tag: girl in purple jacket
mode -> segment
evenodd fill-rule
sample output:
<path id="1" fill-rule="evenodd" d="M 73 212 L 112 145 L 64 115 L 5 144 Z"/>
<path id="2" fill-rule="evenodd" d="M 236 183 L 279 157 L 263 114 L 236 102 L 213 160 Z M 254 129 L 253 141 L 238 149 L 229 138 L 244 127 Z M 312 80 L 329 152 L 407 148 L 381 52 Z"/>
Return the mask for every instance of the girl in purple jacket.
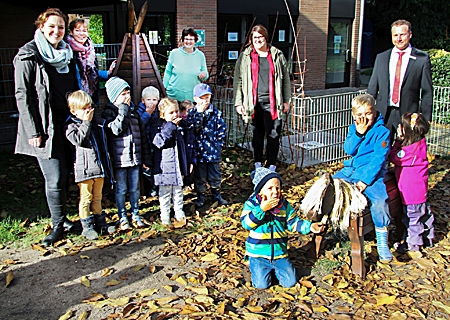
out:
<path id="1" fill-rule="evenodd" d="M 389 159 L 395 166 L 395 173 L 405 213 L 402 220 L 406 227 L 406 233 L 402 242 L 394 245 L 399 252 L 414 251 L 419 251 L 420 246 L 428 247 L 432 245 L 432 240 L 434 237 L 434 226 L 433 228 L 434 217 L 427 202 L 428 180 L 428 171 L 427 148 L 425 136 L 429 130 L 429 122 L 422 114 L 414 113 L 407 113 L 403 115 L 397 130 L 397 138 L 390 152 Z"/>

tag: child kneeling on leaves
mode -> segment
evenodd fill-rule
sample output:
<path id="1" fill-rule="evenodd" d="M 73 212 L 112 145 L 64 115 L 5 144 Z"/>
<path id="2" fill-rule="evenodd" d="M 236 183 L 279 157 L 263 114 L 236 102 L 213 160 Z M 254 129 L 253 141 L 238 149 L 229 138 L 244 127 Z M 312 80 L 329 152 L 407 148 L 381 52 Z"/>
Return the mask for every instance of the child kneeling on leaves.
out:
<path id="1" fill-rule="evenodd" d="M 81 234 L 89 240 L 98 239 L 99 233 L 108 234 L 115 232 L 115 227 L 106 225 L 105 215 L 102 211 L 102 193 L 104 181 L 104 177 L 109 177 L 113 185 L 112 172 L 112 168 L 107 149 L 107 145 L 105 129 L 105 120 L 98 117 L 94 118 L 94 108 L 91 107 L 92 103 L 91 96 L 80 89 L 69 95 L 68 100 L 68 105 L 73 116 L 68 119 L 65 126 L 65 131 L 67 139 L 75 146 L 75 161 L 74 166 L 75 180 L 78 184 L 80 191 L 79 214 L 83 230 Z M 92 209 L 93 215 L 90 214 Z"/>
<path id="2" fill-rule="evenodd" d="M 273 270 L 282 287 L 293 287 L 297 281 L 296 271 L 289 259 L 287 250 L 288 238 L 288 232 L 298 232 L 305 234 L 310 232 L 317 233 L 323 232 L 326 227 L 319 222 L 312 223 L 309 221 L 300 219 L 289 202 L 281 195 L 281 187 L 282 181 L 279 174 L 265 167 L 259 167 L 251 174 L 254 186 L 254 192 L 245 203 L 241 217 L 241 222 L 244 228 L 250 231 L 249 235 L 246 241 L 246 253 L 252 278 L 252 285 L 256 288 L 265 289 L 272 285 L 271 276 Z"/>

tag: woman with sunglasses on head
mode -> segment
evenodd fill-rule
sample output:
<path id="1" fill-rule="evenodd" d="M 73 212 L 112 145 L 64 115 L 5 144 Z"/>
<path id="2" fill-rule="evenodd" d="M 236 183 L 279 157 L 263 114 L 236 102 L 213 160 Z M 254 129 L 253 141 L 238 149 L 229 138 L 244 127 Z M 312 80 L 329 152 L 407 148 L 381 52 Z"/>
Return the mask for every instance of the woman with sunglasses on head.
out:
<path id="1" fill-rule="evenodd" d="M 15 70 L 15 88 L 17 105 L 19 113 L 19 121 L 15 152 L 36 157 L 45 180 L 46 198 L 52 220 L 52 230 L 43 241 L 43 245 L 47 246 L 55 243 L 63 233 L 64 227 L 68 228 L 72 227 L 66 217 L 67 162 L 73 161 L 73 154 L 64 132 L 64 124 L 70 113 L 67 102 L 67 95 L 79 89 L 72 49 L 63 39 L 67 27 L 68 19 L 66 15 L 57 8 L 50 8 L 40 14 L 35 22 L 36 29 L 33 40 L 21 47 L 13 62 Z"/>
<path id="2" fill-rule="evenodd" d="M 168 97 L 176 100 L 180 103 L 184 100 L 188 100 L 193 101 L 193 88 L 198 84 L 207 80 L 209 76 L 207 69 L 205 56 L 195 45 L 198 40 L 198 36 L 195 30 L 191 28 L 183 30 L 181 36 L 182 46 L 171 51 L 168 60 L 164 74 L 163 81 Z"/>

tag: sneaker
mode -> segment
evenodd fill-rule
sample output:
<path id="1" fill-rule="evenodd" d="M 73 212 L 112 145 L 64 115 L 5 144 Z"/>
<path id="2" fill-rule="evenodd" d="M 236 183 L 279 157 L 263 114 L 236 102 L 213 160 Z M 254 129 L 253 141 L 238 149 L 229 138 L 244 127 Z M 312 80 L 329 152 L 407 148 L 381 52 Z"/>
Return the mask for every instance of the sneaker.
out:
<path id="1" fill-rule="evenodd" d="M 178 221 L 183 221 L 181 220 L 186 219 L 185 213 L 182 211 L 179 213 L 175 212 L 175 219 Z"/>
<path id="2" fill-rule="evenodd" d="M 408 247 L 405 241 L 401 243 L 399 242 L 395 242 L 393 246 L 396 251 L 402 254 L 404 254 L 408 252 Z"/>
<path id="3" fill-rule="evenodd" d="M 170 218 L 161 218 L 161 223 L 162 225 L 166 225 L 167 226 L 171 224 Z"/>
<path id="4" fill-rule="evenodd" d="M 205 195 L 202 193 L 197 193 L 197 199 L 194 203 L 196 208 L 199 208 L 204 206 L 205 200 Z"/>
<path id="5" fill-rule="evenodd" d="M 131 228 L 129 224 L 129 222 L 127 218 L 128 217 L 123 217 L 119 220 L 119 224 L 120 230 L 125 231 L 131 230 Z"/>
<path id="6" fill-rule="evenodd" d="M 135 228 L 144 228 L 145 226 L 145 225 L 141 218 L 138 214 L 134 214 L 133 216 L 132 214 L 132 222 Z"/>

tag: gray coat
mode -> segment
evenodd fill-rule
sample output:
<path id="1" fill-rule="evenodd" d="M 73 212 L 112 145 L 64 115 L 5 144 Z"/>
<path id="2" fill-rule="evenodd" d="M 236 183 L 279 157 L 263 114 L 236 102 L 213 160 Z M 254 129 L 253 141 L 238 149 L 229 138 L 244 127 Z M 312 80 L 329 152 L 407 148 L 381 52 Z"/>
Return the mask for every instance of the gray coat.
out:
<path id="1" fill-rule="evenodd" d="M 244 108 L 244 113 L 242 117 L 245 122 L 251 121 L 251 118 L 254 112 L 254 108 L 252 88 L 252 83 L 251 58 L 250 54 L 252 50 L 252 46 L 249 46 L 241 53 L 236 63 L 234 74 L 234 80 L 233 84 L 234 88 L 234 106 L 242 105 Z M 286 60 L 282 52 L 278 49 L 270 45 L 270 49 L 275 69 L 275 81 L 274 86 L 276 106 L 279 114 L 280 120 L 285 120 L 285 113 L 283 113 L 283 103 L 289 103 L 291 98 L 290 78 Z"/>
<path id="2" fill-rule="evenodd" d="M 54 134 L 54 127 L 52 119 L 52 110 L 50 106 L 50 90 L 49 77 L 45 69 L 44 63 L 38 51 L 34 39 L 19 49 L 18 53 L 13 60 L 15 71 L 15 93 L 19 115 L 18 130 L 15 151 L 17 153 L 29 155 L 45 159 L 51 158 L 52 150 L 52 142 Z M 41 147 L 36 148 L 29 145 L 28 139 L 41 136 L 43 140 Z"/>
<path id="3" fill-rule="evenodd" d="M 71 117 L 66 124 L 65 129 L 66 138 L 75 146 L 74 173 L 76 183 L 91 179 L 109 177 L 112 184 L 113 183 L 112 174 L 112 168 L 107 147 L 107 143 L 105 129 L 106 120 L 99 118 L 95 118 L 91 121 L 82 121 L 75 117 Z"/>

